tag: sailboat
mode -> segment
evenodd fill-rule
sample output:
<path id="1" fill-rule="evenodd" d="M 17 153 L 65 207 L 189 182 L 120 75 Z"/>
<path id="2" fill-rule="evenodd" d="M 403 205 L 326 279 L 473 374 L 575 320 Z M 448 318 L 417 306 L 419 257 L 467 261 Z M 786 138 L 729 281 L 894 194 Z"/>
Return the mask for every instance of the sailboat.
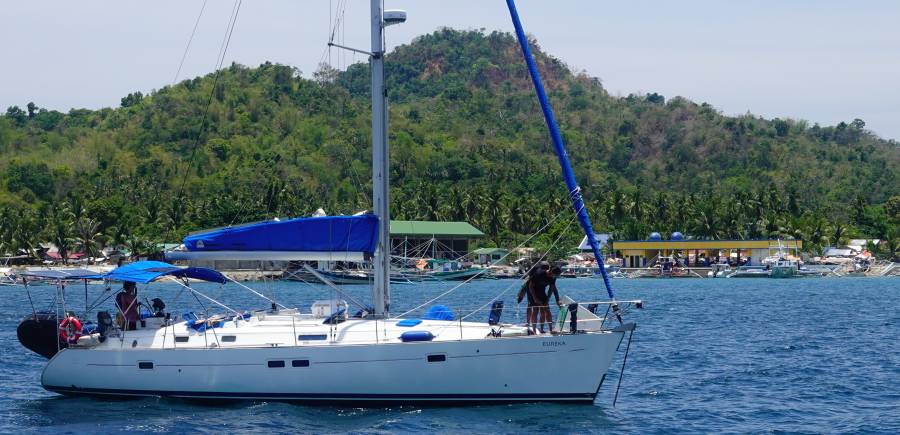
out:
<path id="1" fill-rule="evenodd" d="M 316 302 L 309 313 L 272 303 L 270 308 L 248 312 L 235 311 L 223 304 L 228 314 L 202 319 L 192 316 L 177 318 L 161 313 L 133 330 L 117 330 L 114 323 L 106 336 L 86 334 L 54 353 L 43 372 L 40 383 L 48 390 L 69 395 L 150 396 L 215 399 L 251 399 L 349 403 L 494 402 L 546 401 L 594 402 L 622 341 L 633 334 L 636 324 L 623 321 L 624 309 L 640 301 L 616 301 L 605 270 L 601 254 L 513 0 L 507 1 L 518 39 L 546 119 L 573 206 L 598 261 L 609 300 L 585 302 L 567 301 L 560 324 L 566 327 L 555 335 L 531 335 L 525 326 L 502 322 L 502 301 L 488 300 L 489 309 L 464 315 L 436 306 L 420 317 L 392 316 L 390 300 L 389 177 L 383 34 L 385 26 L 405 21 L 406 12 L 382 10 L 382 0 L 371 0 L 371 28 L 372 118 L 374 214 L 304 218 L 231 227 L 188 236 L 178 258 L 352 261 L 372 261 L 374 272 L 371 308 L 345 295 L 345 299 Z M 169 275 L 222 282 L 218 275 L 206 270 L 179 271 L 168 265 L 134 264 L 110 272 L 104 279 L 145 283 Z M 565 367 L 565 374 L 545 383 L 547 367 Z M 184 281 L 180 281 L 192 294 L 201 294 Z"/>

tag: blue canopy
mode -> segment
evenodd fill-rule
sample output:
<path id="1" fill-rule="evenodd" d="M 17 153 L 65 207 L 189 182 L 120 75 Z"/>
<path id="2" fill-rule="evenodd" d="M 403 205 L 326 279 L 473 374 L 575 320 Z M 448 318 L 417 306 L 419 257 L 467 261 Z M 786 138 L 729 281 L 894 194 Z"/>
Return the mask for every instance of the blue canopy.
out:
<path id="1" fill-rule="evenodd" d="M 19 276 L 41 280 L 41 279 L 52 280 L 77 280 L 81 279 L 86 280 L 98 280 L 104 277 L 96 272 L 84 269 L 59 269 L 51 270 L 35 270 L 22 272 L 17 274 Z"/>
<path id="2" fill-rule="evenodd" d="M 193 278 L 211 282 L 226 283 L 226 278 L 220 273 L 211 269 L 194 267 L 182 268 L 177 267 L 168 263 L 156 261 L 138 261 L 117 268 L 103 276 L 104 279 L 120 281 L 127 281 L 145 284 L 151 282 L 160 277 L 169 275 L 181 278 Z"/>
<path id="3" fill-rule="evenodd" d="M 327 252 L 354 252 L 373 253 L 377 243 L 378 218 L 371 214 L 352 216 L 332 216 L 294 219 L 279 221 L 268 221 L 218 229 L 187 236 L 183 242 L 187 251 L 282 251 Z"/>

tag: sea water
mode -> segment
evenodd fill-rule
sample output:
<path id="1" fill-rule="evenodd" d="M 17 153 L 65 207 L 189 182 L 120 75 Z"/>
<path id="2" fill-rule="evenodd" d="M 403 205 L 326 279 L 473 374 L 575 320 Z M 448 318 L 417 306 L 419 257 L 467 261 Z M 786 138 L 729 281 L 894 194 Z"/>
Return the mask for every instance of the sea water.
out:
<path id="1" fill-rule="evenodd" d="M 612 281 L 619 299 L 643 299 L 645 309 L 628 312 L 626 318 L 638 323 L 615 408 L 613 400 L 623 355 L 620 351 L 594 405 L 532 404 L 437 407 L 403 406 L 365 408 L 310 406 L 287 403 L 246 401 L 215 404 L 156 398 L 109 400 L 64 397 L 42 390 L 39 376 L 46 361 L 18 345 L 15 326 L 32 308 L 22 287 L 2 287 L 0 302 L 0 433 L 42 432 L 63 433 L 229 433 L 332 432 L 561 433 L 614 432 L 643 433 L 698 432 L 812 432 L 900 433 L 900 278 L 807 278 L 801 279 L 641 279 Z M 462 285 L 438 301 L 458 311 L 478 307 L 504 291 L 504 322 L 523 320 L 525 307 L 515 306 L 516 280 L 488 280 Z M 287 305 L 308 309 L 313 300 L 336 297 L 325 286 L 297 282 L 255 282 L 247 284 Z M 393 286 L 392 311 L 399 314 L 460 284 L 443 282 Z M 268 303 L 233 284 L 225 286 L 202 284 L 198 288 L 229 306 L 242 309 L 265 308 Z M 140 297 L 162 297 L 174 312 L 204 309 L 172 283 L 140 288 Z M 579 300 L 603 300 L 606 292 L 598 279 L 561 279 L 559 290 Z M 30 291 L 38 309 L 48 307 L 55 289 L 37 286 Z M 543 377 L 533 381 L 552 383 L 568 375 L 564 364 L 545 367 Z M 84 307 L 84 288 L 77 284 L 67 289 L 68 305 L 78 311 Z M 354 297 L 366 298 L 367 286 L 345 286 Z M 96 284 L 88 287 L 88 299 L 93 300 L 103 287 Z"/>

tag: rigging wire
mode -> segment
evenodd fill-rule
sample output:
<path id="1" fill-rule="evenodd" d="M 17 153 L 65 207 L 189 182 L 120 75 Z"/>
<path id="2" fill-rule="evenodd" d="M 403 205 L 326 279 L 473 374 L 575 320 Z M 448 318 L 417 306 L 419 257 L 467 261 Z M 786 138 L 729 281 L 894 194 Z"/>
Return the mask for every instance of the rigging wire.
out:
<path id="1" fill-rule="evenodd" d="M 520 285 L 521 279 L 514 281 L 497 295 L 485 304 L 471 311 L 464 316 L 460 315 L 458 319 L 461 330 L 460 335 L 462 340 L 462 321 L 475 314 L 485 309 L 500 297 L 504 295 L 508 291 Z M 539 260 L 535 265 L 544 260 L 552 249 L 559 243 L 563 236 L 568 232 L 572 225 L 577 219 L 577 212 L 569 221 L 566 227 L 562 230 L 561 230 L 556 238 L 539 259 Z M 439 329 L 439 333 L 447 328 L 454 327 L 452 324 L 447 324 Z M 463 309 L 457 307 L 457 312 L 461 314 Z M 526 277 L 529 272 L 526 272 L 522 278 Z"/>
<path id="2" fill-rule="evenodd" d="M 221 68 L 225 58 L 242 4 L 242 0 L 235 0 L 223 40 L 220 46 L 220 50 L 217 59 L 216 71 L 213 82 L 201 121 L 200 127 L 196 136 L 187 165 L 184 169 L 178 193 L 174 200 L 177 204 L 183 197 L 185 187 L 189 168 L 193 165 L 197 150 L 199 148 L 203 133 L 206 128 L 207 121 L 212 103 L 221 75 Z M 166 238 L 173 227 L 169 226 Z"/>
<path id="3" fill-rule="evenodd" d="M 561 231 L 557 237 L 535 264 L 537 264 L 544 260 L 548 256 L 550 251 L 556 246 L 566 232 L 568 232 L 572 225 L 577 219 L 577 213 L 573 217 L 568 223 L 565 229 Z M 491 299 L 485 304 L 466 315 L 461 317 L 461 321 L 476 313 L 484 309 L 516 285 L 519 281 L 516 281 L 498 294 L 498 295 Z M 524 278 L 529 273 L 527 272 L 521 277 Z"/>
<path id="4" fill-rule="evenodd" d="M 402 317 L 440 299 L 461 287 L 469 283 L 477 277 L 483 274 L 483 272 L 472 276 L 461 283 L 433 298 L 395 317 Z M 517 249 L 518 249 L 524 246 L 532 239 L 542 232 L 562 216 L 566 214 L 565 210 L 561 211 L 552 219 L 512 250 L 498 259 L 491 263 L 492 266 L 497 264 L 502 261 Z M 486 267 L 484 271 L 488 270 Z"/>
<path id="5" fill-rule="evenodd" d="M 176 72 L 173 78 L 173 86 L 176 82 L 181 72 L 190 48 L 198 27 L 200 21 L 208 1 L 209 0 L 204 0 L 199 13 L 195 22 L 190 36 L 184 50 L 183 54 Z"/>

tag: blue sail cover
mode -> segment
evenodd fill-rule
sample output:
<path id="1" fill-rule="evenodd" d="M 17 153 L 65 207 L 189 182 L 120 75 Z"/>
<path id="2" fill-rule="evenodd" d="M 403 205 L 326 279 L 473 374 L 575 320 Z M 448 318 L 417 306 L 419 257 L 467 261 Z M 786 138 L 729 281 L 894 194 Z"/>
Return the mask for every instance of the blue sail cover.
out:
<path id="1" fill-rule="evenodd" d="M 181 278 L 192 278 L 212 282 L 216 282 L 222 284 L 226 282 L 226 278 L 220 273 L 211 269 L 195 267 L 181 268 L 175 266 L 168 263 L 156 261 L 139 261 L 119 267 L 104 275 L 103 278 L 108 280 L 123 281 L 127 281 L 145 284 L 153 281 L 163 276 L 173 276 Z"/>
<path id="2" fill-rule="evenodd" d="M 377 240 L 378 218 L 371 214 L 352 216 L 331 216 L 293 219 L 280 221 L 269 221 L 233 227 L 224 228 L 187 236 L 183 241 L 185 248 L 189 251 L 292 251 L 315 252 L 361 252 L 370 254 L 374 252 Z"/>

